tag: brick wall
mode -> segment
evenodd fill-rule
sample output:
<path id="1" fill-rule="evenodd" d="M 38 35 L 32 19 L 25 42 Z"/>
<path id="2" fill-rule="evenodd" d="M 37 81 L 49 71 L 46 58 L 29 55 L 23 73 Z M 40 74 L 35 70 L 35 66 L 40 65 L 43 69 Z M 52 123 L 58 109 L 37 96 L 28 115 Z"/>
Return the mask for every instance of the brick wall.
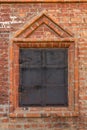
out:
<path id="1" fill-rule="evenodd" d="M 2 130 L 6 129 L 7 130 L 15 129 L 13 130 L 22 130 L 26 129 L 34 130 L 32 129 L 39 130 L 45 130 L 43 129 L 50 130 L 86 130 L 87 128 L 87 87 L 86 83 L 87 79 L 87 74 L 86 69 L 87 71 L 87 65 L 86 61 L 87 57 L 87 42 L 86 44 L 87 38 L 87 3 L 58 3 L 59 2 L 51 3 L 46 3 L 42 2 L 44 3 L 0 3 L 0 129 Z M 60 25 L 69 29 L 74 35 L 75 42 L 78 46 L 78 59 L 79 65 L 78 69 L 79 73 L 79 94 L 78 92 L 79 98 L 79 103 L 78 101 L 79 108 L 78 112 L 79 112 L 78 116 L 56 116 L 55 118 L 55 115 L 46 117 L 38 117 L 38 118 L 34 116 L 28 117 L 11 117 L 9 116 L 10 110 L 10 103 L 11 105 L 9 94 L 10 96 L 10 62 L 9 58 L 10 52 L 11 39 L 13 38 L 13 35 L 16 31 L 21 29 L 23 25 L 27 23 L 41 12 L 45 10 L 46 11 L 47 11 L 48 16 L 55 19 L 56 23 Z M 37 30 L 29 37 L 33 38 L 32 37 L 36 38 L 36 34 L 38 38 L 44 35 L 45 35 L 45 37 L 48 35 L 56 36 L 57 35 L 52 32 L 52 34 L 49 33 L 49 29 L 45 27 L 45 24 L 42 28 L 41 26 L 37 32 Z M 42 32 L 41 30 L 45 30 L 47 33 L 44 34 L 44 31 Z M 28 110 L 25 110 L 25 114 L 26 112 Z M 40 34 L 38 33 L 41 32 Z"/>

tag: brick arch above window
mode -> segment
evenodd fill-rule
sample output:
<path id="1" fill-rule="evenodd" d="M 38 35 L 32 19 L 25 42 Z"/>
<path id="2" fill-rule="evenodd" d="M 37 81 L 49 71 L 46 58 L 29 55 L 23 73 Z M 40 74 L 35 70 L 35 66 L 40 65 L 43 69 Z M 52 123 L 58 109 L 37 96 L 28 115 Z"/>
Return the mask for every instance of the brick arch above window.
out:
<path id="1" fill-rule="evenodd" d="M 57 24 L 53 19 L 48 16 L 47 16 L 46 12 L 43 12 L 41 13 L 26 24 L 25 24 L 23 28 L 16 32 L 12 40 L 11 38 L 10 51 L 10 117 L 35 117 L 52 116 L 77 116 L 79 112 L 78 107 L 78 48 L 77 43 L 76 43 L 72 33 L 66 29 Z M 20 48 L 68 48 L 68 95 L 69 105 L 66 107 L 36 107 L 31 108 L 29 107 L 19 107 L 18 100 L 19 102 L 19 91 L 18 93 L 19 85 L 19 52 Z M 39 29 L 42 31 L 44 29 L 45 32 L 49 32 L 46 35 L 51 34 L 47 37 L 42 33 L 41 37 L 43 36 L 43 38 L 38 38 L 38 37 L 33 38 L 33 36 L 38 36 L 38 33 L 37 33 Z M 51 35 L 54 35 L 52 38 Z M 45 26 L 42 25 L 44 24 Z"/>

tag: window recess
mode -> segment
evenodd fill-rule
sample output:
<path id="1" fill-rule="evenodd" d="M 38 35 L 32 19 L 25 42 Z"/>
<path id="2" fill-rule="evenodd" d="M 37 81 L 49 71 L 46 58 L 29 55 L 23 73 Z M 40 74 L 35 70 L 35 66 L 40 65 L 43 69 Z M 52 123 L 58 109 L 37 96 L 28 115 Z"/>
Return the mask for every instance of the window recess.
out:
<path id="1" fill-rule="evenodd" d="M 49 106 L 67 106 L 68 104 L 68 48 L 43 48 L 45 49 L 39 48 L 20 48 L 20 54 L 19 58 L 20 68 L 20 76 L 19 95 L 19 105 L 20 107 L 27 106 L 44 106 L 42 107 Z"/>

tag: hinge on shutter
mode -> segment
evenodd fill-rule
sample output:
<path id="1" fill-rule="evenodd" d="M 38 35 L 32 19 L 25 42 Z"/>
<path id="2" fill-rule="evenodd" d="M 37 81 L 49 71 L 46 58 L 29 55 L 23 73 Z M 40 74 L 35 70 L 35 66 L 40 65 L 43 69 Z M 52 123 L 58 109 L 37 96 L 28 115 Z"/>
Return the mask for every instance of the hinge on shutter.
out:
<path id="1" fill-rule="evenodd" d="M 34 88 L 39 89 L 43 88 L 42 87 L 41 85 L 35 85 Z"/>
<path id="2" fill-rule="evenodd" d="M 25 91 L 24 90 L 23 86 L 19 86 L 19 87 L 18 91 L 21 92 Z"/>
<path id="3" fill-rule="evenodd" d="M 22 58 L 19 59 L 19 64 L 23 63 L 22 62 Z"/>

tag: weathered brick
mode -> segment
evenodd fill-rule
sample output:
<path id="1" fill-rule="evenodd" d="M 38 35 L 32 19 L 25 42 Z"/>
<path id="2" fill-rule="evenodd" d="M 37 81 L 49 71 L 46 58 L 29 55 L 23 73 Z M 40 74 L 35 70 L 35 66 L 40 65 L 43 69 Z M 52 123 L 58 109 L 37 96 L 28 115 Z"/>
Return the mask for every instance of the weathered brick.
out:
<path id="1" fill-rule="evenodd" d="M 13 0 L 0 0 L 0 130 L 12 130 L 10 129 L 16 130 L 29 129 L 42 130 L 46 129 L 47 130 L 87 130 L 87 71 L 86 73 L 87 67 L 87 0 L 80 1 L 82 0 L 70 0 L 72 1 L 66 0 L 41 0 L 42 2 L 37 1 L 33 0 L 24 0 L 26 1 L 19 0 L 9 3 Z M 55 48 L 60 47 L 64 48 L 66 47 L 70 49 L 69 54 L 69 62 L 70 60 L 69 67 L 69 91 L 71 92 L 69 96 L 69 102 L 70 107 L 67 111 L 67 108 L 62 109 L 61 107 L 57 108 L 52 107 L 46 108 L 24 108 L 26 109 L 20 108 L 19 110 L 17 101 L 18 97 L 17 89 L 19 79 L 18 78 L 18 65 L 17 67 L 18 59 L 18 49 L 21 47 L 32 47 L 36 48 L 41 47 L 50 48 L 54 47 Z M 18 40 L 14 42 L 15 46 L 10 47 L 12 38 L 14 33 L 22 28 L 24 24 L 34 21 L 38 18 L 40 18 L 39 14 L 47 10 L 46 14 L 53 19 L 59 26 L 58 30 L 56 25 L 49 21 L 49 19 L 43 17 L 42 19 L 38 20 L 30 26 L 31 30 L 29 29 L 29 25 L 26 25 L 25 33 L 21 34 L 20 39 L 20 44 Z M 75 43 L 71 43 L 67 42 L 68 36 L 72 31 L 72 36 L 75 40 Z M 66 42 L 61 41 L 60 44 L 58 41 L 54 42 L 54 39 L 61 40 L 60 36 L 66 38 Z M 61 30 L 60 25 L 69 33 L 64 35 Z M 25 40 L 22 44 L 23 37 L 31 38 L 29 42 Z M 77 45 L 77 48 L 79 48 L 78 52 L 74 52 L 75 46 L 73 44 Z M 13 68 L 10 72 L 12 66 L 16 67 L 15 68 L 15 73 Z M 77 99 L 70 95 L 76 95 Z M 13 88 L 15 94 L 11 93 Z M 47 42 L 47 40 L 52 40 L 51 42 Z M 14 2 L 20 1 L 18 4 Z M 16 80 L 14 81 L 13 74 Z M 70 32 L 65 29 L 68 28 Z M 45 42 L 41 42 L 45 39 Z M 12 88 L 10 90 L 10 84 Z M 9 108 L 10 110 L 10 116 L 9 113 Z M 71 47 L 70 44 L 74 46 Z M 79 109 L 77 107 L 79 104 Z M 33 42 L 37 40 L 37 42 Z M 73 112 L 71 112 L 73 108 Z M 79 103 L 76 102 L 79 101 Z M 13 106 L 11 106 L 14 105 L 14 109 Z M 13 53 L 14 50 L 14 55 Z M 15 63 L 14 61 L 15 58 Z M 10 65 L 11 62 L 11 67 Z M 74 103 L 75 102 L 75 107 Z"/>

